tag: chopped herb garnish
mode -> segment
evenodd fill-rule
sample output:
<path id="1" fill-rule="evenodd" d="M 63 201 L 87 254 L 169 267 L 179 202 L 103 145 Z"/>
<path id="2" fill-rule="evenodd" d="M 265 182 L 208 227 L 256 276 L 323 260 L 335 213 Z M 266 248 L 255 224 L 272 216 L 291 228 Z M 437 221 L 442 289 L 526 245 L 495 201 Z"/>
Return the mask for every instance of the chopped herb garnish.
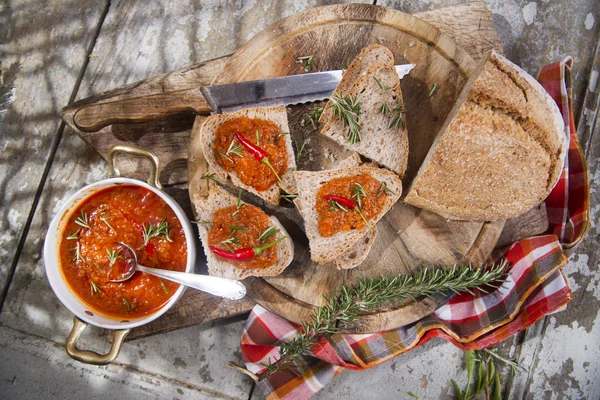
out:
<path id="1" fill-rule="evenodd" d="M 401 104 L 397 98 L 394 106 L 392 110 L 392 112 L 393 110 L 392 117 L 388 126 L 388 128 L 395 128 L 404 129 L 405 126 L 402 114 L 406 113 L 406 109 L 405 111 L 403 104 Z"/>
<path id="2" fill-rule="evenodd" d="M 324 110 L 324 106 L 313 106 L 309 111 L 308 115 L 307 116 L 308 121 L 310 122 L 314 130 L 315 129 L 317 128 L 317 123 L 321 116 Z"/>
<path id="3" fill-rule="evenodd" d="M 352 197 L 356 202 L 358 206 L 358 208 L 362 208 L 362 205 L 361 198 L 366 196 L 366 193 L 363 187 L 358 182 L 354 182 L 350 189 L 350 190 L 353 194 L 352 193 Z"/>
<path id="4" fill-rule="evenodd" d="M 107 221 L 114 218 L 113 216 L 109 216 L 106 212 L 105 210 L 103 211 L 102 212 L 100 218 L 102 222 L 104 222 L 109 228 L 112 232 L 115 232 L 115 229 L 110 225 L 111 224 Z"/>
<path id="5" fill-rule="evenodd" d="M 384 94 L 390 89 L 392 88 L 388 86 L 382 84 L 376 76 L 373 76 L 373 78 L 376 83 L 381 90 Z"/>
<path id="6" fill-rule="evenodd" d="M 79 242 L 77 242 L 75 247 L 70 249 L 74 251 L 74 255 L 73 256 L 72 261 L 84 261 L 84 259 L 81 253 L 81 246 Z"/>
<path id="7" fill-rule="evenodd" d="M 109 266 L 113 266 L 117 259 L 124 259 L 124 258 L 120 253 L 118 250 L 110 250 L 107 248 L 106 247 L 106 251 L 108 255 L 109 261 Z"/>
<path id="8" fill-rule="evenodd" d="M 233 163 L 231 156 L 233 154 L 238 155 L 236 156 L 242 157 L 243 155 L 241 151 L 241 144 L 236 144 L 237 140 L 235 138 L 230 144 L 226 153 L 224 153 L 220 152 L 219 154 L 225 158 L 232 163 Z"/>
<path id="9" fill-rule="evenodd" d="M 67 236 L 67 240 L 77 240 L 79 235 L 79 233 L 81 229 L 77 229 L 76 231 L 71 233 L 71 231 L 70 230 Z"/>
<path id="10" fill-rule="evenodd" d="M 390 112 L 392 112 L 390 107 L 387 101 L 383 101 L 379 108 L 378 107 L 378 112 L 384 115 L 385 116 L 392 113 Z"/>
<path id="11" fill-rule="evenodd" d="M 99 294 L 102 290 L 103 289 L 94 282 L 95 281 L 90 281 L 91 291 L 92 295 L 96 295 Z"/>
<path id="12" fill-rule="evenodd" d="M 298 57 L 297 60 L 301 62 L 302 62 L 303 66 L 304 72 L 311 72 L 314 68 L 313 60 L 313 56 L 311 54 L 310 56 L 306 56 Z"/>
<path id="13" fill-rule="evenodd" d="M 81 210 L 79 216 L 75 219 L 75 223 L 83 228 L 86 228 L 91 230 L 89 223 L 88 215 Z"/>
<path id="14" fill-rule="evenodd" d="M 298 145 L 298 143 L 296 143 L 296 147 L 297 159 L 298 161 L 307 154 L 308 154 L 308 152 L 305 148 L 307 141 L 306 139 L 305 141 L 303 141 L 301 146 Z"/>
<path id="15" fill-rule="evenodd" d="M 232 230 L 231 231 L 227 238 L 223 241 L 220 243 L 226 245 L 229 250 L 230 248 L 230 251 L 233 251 L 229 245 L 230 244 L 240 244 L 239 239 L 234 237 L 235 233 L 239 230 L 243 231 L 248 229 L 248 228 L 240 226 L 230 226 L 228 227 Z"/>
<path id="16" fill-rule="evenodd" d="M 170 227 L 167 222 L 163 219 L 157 226 L 149 222 L 147 228 L 145 224 L 143 226 L 143 231 L 144 245 L 147 245 L 149 241 L 153 238 L 157 237 L 161 237 L 165 239 L 170 242 L 172 241 L 170 237 Z"/>
<path id="17" fill-rule="evenodd" d="M 280 229 L 279 229 L 274 226 L 271 226 L 266 229 L 262 233 L 259 237 L 259 241 L 264 242 L 265 242 L 271 237 L 280 232 Z"/>
<path id="18" fill-rule="evenodd" d="M 386 182 L 382 182 L 381 188 L 376 196 L 378 197 L 382 195 L 383 194 L 389 195 L 392 194 L 396 194 L 390 189 L 389 189 L 385 183 Z"/>
<path id="19" fill-rule="evenodd" d="M 348 212 L 348 209 L 346 208 L 338 202 L 330 199 L 329 202 L 330 206 L 329 210 L 332 211 L 337 211 L 339 210 L 344 212 Z"/>
<path id="20" fill-rule="evenodd" d="M 135 307 L 135 305 L 131 303 L 125 298 L 123 296 L 123 302 L 125 306 L 127 312 L 131 312 Z"/>
<path id="21" fill-rule="evenodd" d="M 438 88 L 437 82 L 434 82 L 432 85 L 430 90 L 427 96 L 427 97 L 431 97 L 437 92 L 437 88 Z"/>
<path id="22" fill-rule="evenodd" d="M 200 221 L 190 221 L 193 223 L 199 225 L 212 225 L 212 222 L 203 220 L 198 220 Z"/>
<path id="23" fill-rule="evenodd" d="M 348 139 L 350 144 L 355 144 L 361 140 L 360 133 L 361 126 L 358 121 L 360 113 L 360 102 L 357 97 L 349 95 L 345 97 L 336 92 L 331 98 L 331 103 L 330 107 L 333 108 L 334 116 L 338 118 L 342 121 L 344 128 L 348 128 Z"/>
<path id="24" fill-rule="evenodd" d="M 162 279 L 158 280 L 160 281 L 162 288 L 165 293 L 165 294 L 169 294 L 169 290 L 168 288 Z"/>
<path id="25" fill-rule="evenodd" d="M 219 183 L 219 181 L 217 179 L 215 174 L 214 173 L 210 174 L 211 173 L 207 173 L 203 175 L 201 179 L 211 180 L 217 183 Z"/>
<path id="26" fill-rule="evenodd" d="M 231 214 L 234 218 L 242 207 L 245 206 L 245 202 L 244 204 L 241 199 L 242 194 L 242 190 L 240 189 L 238 192 L 237 203 L 236 207 L 236 211 Z"/>
<path id="27" fill-rule="evenodd" d="M 260 146 L 260 137 L 258 129 L 257 128 L 255 132 L 256 140 L 256 145 L 259 146 Z"/>

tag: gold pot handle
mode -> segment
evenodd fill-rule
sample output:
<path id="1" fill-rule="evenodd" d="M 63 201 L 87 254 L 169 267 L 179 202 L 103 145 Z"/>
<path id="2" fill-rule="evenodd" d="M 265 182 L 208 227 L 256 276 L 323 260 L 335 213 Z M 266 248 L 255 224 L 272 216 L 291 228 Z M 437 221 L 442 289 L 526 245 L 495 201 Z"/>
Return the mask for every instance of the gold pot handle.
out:
<path id="1" fill-rule="evenodd" d="M 74 316 L 74 324 L 66 343 L 66 350 L 69 356 L 74 359 L 88 364 L 99 365 L 106 365 L 115 360 L 119 353 L 123 342 L 126 336 L 132 329 L 117 330 L 114 334 L 114 339 L 110 351 L 104 355 L 88 350 L 81 350 L 77 348 L 76 343 L 82 333 L 89 324 Z"/>
<path id="2" fill-rule="evenodd" d="M 116 164 L 116 159 L 118 154 L 126 154 L 136 157 L 148 159 L 151 163 L 150 175 L 148 179 L 148 183 L 160 190 L 162 190 L 162 186 L 159 181 L 160 171 L 160 162 L 158 157 L 154 152 L 131 145 L 115 145 L 110 150 L 108 155 L 109 173 L 110 176 L 120 176 L 120 172 Z"/>

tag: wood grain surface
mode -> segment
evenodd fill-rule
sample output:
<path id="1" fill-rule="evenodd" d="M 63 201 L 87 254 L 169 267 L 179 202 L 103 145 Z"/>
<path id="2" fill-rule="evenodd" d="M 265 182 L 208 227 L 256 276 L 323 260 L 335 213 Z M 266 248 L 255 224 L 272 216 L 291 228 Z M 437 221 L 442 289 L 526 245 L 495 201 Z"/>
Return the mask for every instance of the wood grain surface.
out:
<path id="1" fill-rule="evenodd" d="M 303 67 L 297 58 L 312 55 L 315 71 L 335 69 L 348 64 L 364 47 L 376 43 L 383 44 L 394 53 L 396 64 L 416 63 L 415 69 L 401 81 L 409 136 L 409 167 L 404 180 L 405 188 L 423 161 L 440 127 L 476 62 L 451 39 L 436 28 L 413 16 L 381 7 L 355 4 L 317 8 L 286 18 L 256 36 L 244 45 L 230 58 L 213 84 L 222 84 L 302 73 Z M 356 284 L 361 278 L 411 273 L 424 267 L 449 266 L 466 262 L 481 265 L 492 251 L 502 230 L 505 221 L 487 223 L 447 220 L 435 214 L 398 202 L 378 224 L 378 235 L 369 255 L 357 269 L 339 270 L 332 264 L 320 265 L 312 261 L 301 217 L 294 207 L 268 207 L 262 202 L 258 202 L 267 212 L 276 216 L 294 239 L 295 253 L 293 263 L 279 276 L 248 280 L 248 292 L 258 303 L 292 321 L 304 321 L 314 307 L 323 305 L 326 299 L 343 285 Z M 304 146 L 307 154 L 296 160 L 300 170 L 326 170 L 350 154 L 343 148 L 322 135 L 306 121 L 309 105 L 295 105 L 287 108 L 291 137 L 296 149 Z M 437 306 L 435 301 L 422 299 L 402 306 L 363 316 L 352 332 L 372 332 L 395 328 L 415 321 L 432 312 Z M 190 149 L 190 196 L 205 191 L 205 184 L 197 185 L 197 177 L 207 172 L 197 145 L 202 117 L 196 117 Z M 427 96 L 435 82 L 439 90 L 432 96 Z"/>
<path id="2" fill-rule="evenodd" d="M 105 127 L 95 132 L 84 132 L 74 124 L 74 114 L 85 106 L 162 94 L 195 88 L 210 84 L 223 69 L 230 57 L 222 57 L 128 85 L 84 99 L 63 109 L 62 117 L 71 128 L 105 158 L 113 144 L 129 143 L 150 149 L 158 154 L 164 166 L 160 179 L 169 194 L 180 203 L 192 219 L 192 212 L 187 193 L 188 167 L 192 173 L 198 169 L 192 157 L 188 163 L 188 148 L 194 144 L 189 142 L 193 123 L 201 123 L 203 117 L 184 114 L 165 120 L 135 124 L 117 124 Z M 440 9 L 415 15 L 437 27 L 469 52 L 473 58 L 478 58 L 481 53 L 492 48 L 501 49 L 501 43 L 493 27 L 490 11 L 479 1 Z M 250 299 L 235 303 L 217 301 L 205 294 L 187 291 L 175 307 L 153 323 L 133 330 L 129 337 L 133 338 L 166 331 L 233 315 L 248 311 L 254 303 Z M 119 162 L 122 174 L 143 180 L 147 172 L 147 165 L 135 159 L 125 159 Z M 454 24 L 466 24 L 479 27 L 478 31 L 454 29 Z M 199 256 L 196 271 L 200 273 L 206 272 L 203 258 Z M 191 173 L 189 177 L 190 185 L 198 186 L 198 179 Z M 297 112 L 288 117 L 299 119 L 303 118 L 303 112 Z M 419 314 L 429 313 L 435 306 L 422 303 L 429 308 Z M 213 312 L 203 315 L 208 306 Z M 450 20 L 447 15 L 454 15 L 455 21 Z M 305 312 L 309 309 L 300 307 Z M 198 152 L 191 151 L 192 155 Z"/>

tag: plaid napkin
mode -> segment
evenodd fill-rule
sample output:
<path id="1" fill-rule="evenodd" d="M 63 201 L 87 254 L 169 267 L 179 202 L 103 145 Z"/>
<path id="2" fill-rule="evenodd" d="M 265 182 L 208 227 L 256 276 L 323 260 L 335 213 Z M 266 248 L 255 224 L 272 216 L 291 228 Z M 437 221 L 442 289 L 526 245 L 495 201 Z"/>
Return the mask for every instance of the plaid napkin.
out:
<path id="1" fill-rule="evenodd" d="M 312 396 L 346 368 L 357 370 L 372 367 L 437 337 L 448 340 L 461 349 L 480 349 L 492 346 L 525 329 L 544 316 L 558 310 L 571 300 L 572 292 L 561 268 L 587 231 L 589 223 L 589 188 L 587 166 L 576 135 L 572 111 L 571 74 L 572 58 L 568 57 L 559 62 L 542 67 L 538 79 L 560 108 L 570 140 L 569 150 L 559 182 L 545 201 L 550 225 L 548 234 L 523 240 L 494 253 L 489 261 L 506 258 L 511 266 L 507 280 L 501 287 L 490 293 L 463 294 L 456 296 L 432 314 L 412 324 L 394 330 L 372 334 L 335 334 L 327 340 L 323 338 L 310 350 L 312 354 L 301 358 L 302 372 L 285 370 L 272 375 L 258 384 L 269 400 L 280 399 L 304 399 Z M 278 342 L 287 342 L 294 338 L 300 327 L 256 305 L 250 314 L 241 341 L 241 348 L 246 366 L 251 372 L 260 373 L 264 368 L 264 364 L 279 358 Z"/>

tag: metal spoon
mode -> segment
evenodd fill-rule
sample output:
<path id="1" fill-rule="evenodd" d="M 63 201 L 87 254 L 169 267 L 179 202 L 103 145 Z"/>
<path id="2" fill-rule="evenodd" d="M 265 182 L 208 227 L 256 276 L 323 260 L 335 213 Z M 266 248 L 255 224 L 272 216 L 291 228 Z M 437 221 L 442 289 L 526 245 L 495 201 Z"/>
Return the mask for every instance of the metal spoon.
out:
<path id="1" fill-rule="evenodd" d="M 238 300 L 243 298 L 246 294 L 246 288 L 242 283 L 234 280 L 204 275 L 151 268 L 143 266 L 138 264 L 136 255 L 134 250 L 126 244 L 119 242 L 119 246 L 123 251 L 123 255 L 127 269 L 116 279 L 111 280 L 111 282 L 122 282 L 131 278 L 136 271 L 147 273 L 153 275 L 199 290 L 230 300 Z"/>

